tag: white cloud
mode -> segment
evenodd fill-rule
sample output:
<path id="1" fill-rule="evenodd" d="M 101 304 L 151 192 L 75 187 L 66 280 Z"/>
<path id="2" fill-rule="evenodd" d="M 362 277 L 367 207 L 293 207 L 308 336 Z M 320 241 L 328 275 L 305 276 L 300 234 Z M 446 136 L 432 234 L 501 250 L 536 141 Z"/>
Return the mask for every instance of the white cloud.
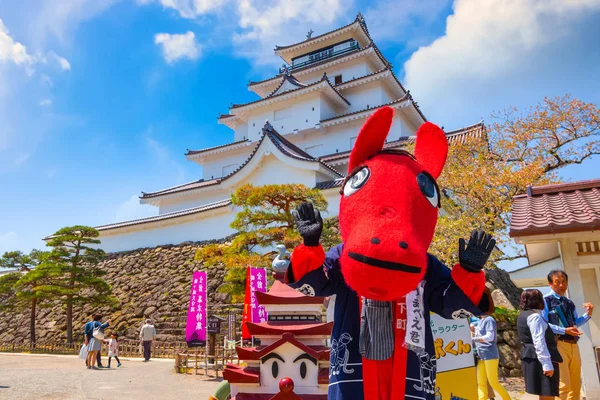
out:
<path id="1" fill-rule="evenodd" d="M 162 33 L 156 34 L 154 40 L 156 44 L 162 47 L 163 56 L 168 63 L 172 63 L 181 59 L 187 59 L 194 60 L 199 58 L 201 54 L 201 46 L 196 42 L 194 32 L 189 31 L 184 34 L 174 34 Z"/>
<path id="2" fill-rule="evenodd" d="M 316 35 L 338 27 L 338 18 L 343 15 L 350 3 L 342 0 L 312 0 L 298 1 L 276 0 L 265 1 L 247 0 L 240 0 L 238 4 L 239 24 L 241 31 L 235 34 L 233 39 L 238 54 L 253 59 L 259 64 L 266 64 L 281 63 L 273 55 L 273 49 L 275 44 L 284 45 L 294 43 L 304 38 L 308 30 L 313 29 Z"/>
<path id="3" fill-rule="evenodd" d="M 444 8 L 451 0 L 406 0 L 402 1 L 392 0 L 382 0 L 373 7 L 365 10 L 365 19 L 368 25 L 369 32 L 376 42 L 381 41 L 404 42 L 412 42 L 423 36 Z"/>
<path id="4" fill-rule="evenodd" d="M 124 202 L 118 207 L 115 217 L 115 222 L 125 221 L 147 217 L 151 216 L 156 215 L 156 208 L 148 205 L 144 205 L 140 204 L 138 195 L 132 195 L 129 199 Z"/>
<path id="5" fill-rule="evenodd" d="M 17 65 L 31 66 L 35 62 L 35 58 L 28 53 L 25 46 L 19 42 L 16 42 L 9 34 L 8 30 L 0 18 L 0 61 L 5 62 L 11 62 Z"/>
<path id="6" fill-rule="evenodd" d="M 40 101 L 40 106 L 50 106 L 52 103 L 53 102 L 49 99 L 44 99 Z"/>
<path id="7" fill-rule="evenodd" d="M 13 231 L 0 235 L 0 255 L 4 254 L 4 252 L 16 250 L 19 243 L 19 239 L 17 233 Z"/>
<path id="8" fill-rule="evenodd" d="M 63 71 L 71 70 L 71 66 L 68 60 L 63 57 L 59 56 L 58 55 L 54 53 L 54 57 L 57 62 L 58 62 L 60 66 Z"/>
<path id="9" fill-rule="evenodd" d="M 174 9 L 179 13 L 181 17 L 191 19 L 217 10 L 227 3 L 228 0 L 158 0 L 163 7 Z M 152 0 L 136 0 L 140 4 L 148 4 Z"/>
<path id="10" fill-rule="evenodd" d="M 576 0 L 572 1 L 554 0 L 489 0 L 484 2 L 477 0 L 454 0 L 454 14 L 448 17 L 445 34 L 429 45 L 421 48 L 405 63 L 406 83 L 428 117 L 443 124 L 464 125 L 488 116 L 493 110 L 503 109 L 511 105 L 532 105 L 546 95 L 554 96 L 570 92 L 576 94 L 589 92 L 589 85 L 599 85 L 595 72 L 600 61 L 600 29 L 597 23 L 600 12 L 600 0 Z"/>

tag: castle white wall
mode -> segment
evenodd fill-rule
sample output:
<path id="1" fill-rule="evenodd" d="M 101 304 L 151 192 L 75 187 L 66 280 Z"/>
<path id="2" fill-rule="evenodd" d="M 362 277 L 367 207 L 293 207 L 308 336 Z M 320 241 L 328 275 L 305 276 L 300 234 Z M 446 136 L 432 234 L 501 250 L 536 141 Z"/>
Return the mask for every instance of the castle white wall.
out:
<path id="1" fill-rule="evenodd" d="M 382 80 L 372 82 L 344 90 L 343 94 L 351 104 L 347 112 L 352 112 L 369 108 L 373 108 L 389 102 L 392 100 L 384 89 Z"/>
<path id="2" fill-rule="evenodd" d="M 260 139 L 265 121 L 269 121 L 278 133 L 283 134 L 292 133 L 295 129 L 302 130 L 313 127 L 320 121 L 321 115 L 321 105 L 322 101 L 319 93 L 312 93 L 312 94 L 272 104 L 269 108 L 262 108 L 251 112 L 247 124 L 248 136 L 251 140 L 255 141 Z M 240 135 L 236 132 L 236 138 Z"/>
<path id="3" fill-rule="evenodd" d="M 333 85 L 334 81 L 334 76 L 342 74 L 342 81 L 344 82 L 367 75 L 374 72 L 374 68 L 367 62 L 365 58 L 361 59 L 355 59 L 343 64 L 338 64 L 325 69 L 321 69 L 317 71 L 311 72 L 305 75 L 297 76 L 298 79 L 304 83 L 312 83 L 321 79 L 325 72 Z"/>
<path id="4" fill-rule="evenodd" d="M 220 189 L 214 190 L 215 189 L 209 191 L 197 192 L 190 191 L 188 195 L 178 197 L 174 197 L 162 202 L 159 208 L 159 215 L 193 208 L 231 198 L 231 191 L 229 190 Z"/>
<path id="5" fill-rule="evenodd" d="M 100 237 L 101 243 L 99 247 L 108 252 L 115 252 L 147 247 L 153 247 L 168 244 L 178 244 L 187 241 L 201 241 L 222 238 L 234 233 L 230 226 L 235 216 L 235 212 L 224 212 L 226 213 L 214 214 L 202 213 L 198 214 L 198 219 L 185 223 L 181 223 L 173 225 L 166 225 L 149 229 L 144 229 L 138 228 L 134 231 L 109 233 L 111 231 L 102 231 Z"/>
<path id="6" fill-rule="evenodd" d="M 203 163 L 203 178 L 206 180 L 223 177 L 238 167 L 246 161 L 253 150 L 256 144 L 252 144 L 241 149 L 234 151 L 219 153 L 210 157 L 206 157 Z"/>

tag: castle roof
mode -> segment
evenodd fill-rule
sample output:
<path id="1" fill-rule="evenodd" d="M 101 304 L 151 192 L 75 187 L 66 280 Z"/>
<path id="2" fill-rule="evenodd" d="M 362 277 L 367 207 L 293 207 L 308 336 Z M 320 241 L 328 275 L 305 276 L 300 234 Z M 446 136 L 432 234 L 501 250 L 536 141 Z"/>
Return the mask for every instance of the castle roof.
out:
<path id="1" fill-rule="evenodd" d="M 323 170 L 333 177 L 341 177 L 342 175 L 337 170 L 307 153 L 286 139 L 275 130 L 268 121 L 263 128 L 261 138 L 256 145 L 254 149 L 245 161 L 237 168 L 226 176 L 205 181 L 201 180 L 191 182 L 170 188 L 155 192 L 147 193 L 142 192 L 142 196 L 139 197 L 143 200 L 162 196 L 176 194 L 202 188 L 219 185 L 240 172 L 255 156 L 265 140 L 269 140 L 284 156 L 301 161 L 319 164 Z"/>
<path id="2" fill-rule="evenodd" d="M 275 48 L 275 54 L 279 56 L 289 63 L 293 57 L 300 55 L 309 48 L 321 47 L 338 42 L 342 39 L 349 37 L 353 37 L 364 44 L 372 42 L 366 23 L 361 13 L 358 13 L 354 21 L 346 25 L 334 30 L 313 37 L 309 35 L 306 40 L 294 44 L 281 46 L 277 45 Z"/>
<path id="3" fill-rule="evenodd" d="M 236 347 L 236 351 L 240 360 L 260 360 L 267 355 L 285 343 L 289 343 L 308 354 L 315 359 L 325 361 L 329 360 L 330 351 L 328 346 L 310 346 L 306 345 L 295 338 L 294 334 L 287 332 L 282 334 L 282 338 L 267 346 L 258 346 L 253 348 L 245 347 Z"/>
<path id="4" fill-rule="evenodd" d="M 485 127 L 482 121 L 479 123 L 445 133 L 449 143 L 449 144 L 462 143 L 470 138 L 482 138 L 485 134 Z M 414 135 L 409 137 L 402 137 L 396 140 L 386 142 L 384 145 L 384 149 L 389 149 L 403 147 L 415 141 L 416 137 Z M 349 157 L 351 150 L 347 151 L 329 154 L 319 157 L 320 160 L 329 163 L 344 160 Z M 322 189 L 327 189 L 341 186 L 343 180 L 338 180 L 322 182 L 317 185 L 317 188 Z"/>
<path id="5" fill-rule="evenodd" d="M 328 67 L 333 64 L 338 64 L 365 55 L 373 54 L 376 55 L 379 61 L 379 65 L 383 68 L 390 64 L 385 58 L 376 45 L 372 42 L 361 49 L 357 49 L 315 62 L 301 67 L 294 68 L 290 71 L 296 76 L 304 75 L 319 69 L 323 69 Z M 273 77 L 258 81 L 249 81 L 248 88 L 254 90 L 262 86 L 267 86 L 272 84 L 285 74 L 281 73 Z"/>
<path id="6" fill-rule="evenodd" d="M 323 304 L 325 297 L 308 296 L 276 280 L 268 292 L 256 292 L 255 295 L 260 305 L 273 304 L 278 304 L 276 305 L 285 304 L 295 305 L 302 304 Z"/>
<path id="7" fill-rule="evenodd" d="M 309 336 L 330 336 L 333 326 L 333 322 L 325 323 L 315 322 L 289 321 L 269 321 L 265 322 L 257 323 L 246 322 L 250 334 L 255 336 L 264 335 L 281 335 L 287 332 L 294 335 Z"/>
<path id="8" fill-rule="evenodd" d="M 137 225 L 153 223 L 178 218 L 195 215 L 219 208 L 223 208 L 231 205 L 231 198 L 223 200 L 201 206 L 179 211 L 138 219 L 103 225 L 94 227 L 97 231 L 103 231 Z M 45 240 L 50 239 L 51 235 L 43 239 Z"/>
<path id="9" fill-rule="evenodd" d="M 334 101 L 343 107 L 348 107 L 350 103 L 331 83 L 324 73 L 321 79 L 308 85 L 303 85 L 299 86 L 295 89 L 276 94 L 274 90 L 269 96 L 246 103 L 240 104 L 234 104 L 230 107 L 230 111 L 234 116 L 237 112 L 246 111 L 274 102 L 276 100 L 283 100 L 317 90 L 322 91 L 326 94 L 328 94 L 330 99 Z M 286 81 L 289 78 L 285 78 Z"/>

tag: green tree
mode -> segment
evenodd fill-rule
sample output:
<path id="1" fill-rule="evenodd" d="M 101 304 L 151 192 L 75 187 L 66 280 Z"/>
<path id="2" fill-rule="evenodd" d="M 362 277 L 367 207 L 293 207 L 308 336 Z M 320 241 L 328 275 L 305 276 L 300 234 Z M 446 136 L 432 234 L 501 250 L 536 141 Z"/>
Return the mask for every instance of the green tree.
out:
<path id="1" fill-rule="evenodd" d="M 90 246 L 100 244 L 99 233 L 95 228 L 84 226 L 64 227 L 51 236 L 47 244 L 52 250 L 47 259 L 41 266 L 53 277 L 52 283 L 45 288 L 48 292 L 56 293 L 66 306 L 67 340 L 70 344 L 73 340 L 73 306 L 79 304 L 91 304 L 95 306 L 115 304 L 116 300 L 111 296 L 112 288 L 101 278 L 106 273 L 97 266 L 106 254 L 102 250 Z"/>
<path id="2" fill-rule="evenodd" d="M 304 201 L 311 201 L 321 212 L 327 209 L 327 203 L 320 190 L 308 188 L 300 184 L 283 184 L 259 186 L 247 185 L 238 188 L 232 196 L 233 205 L 241 208 L 231 225 L 238 233 L 230 244 L 224 245 L 209 245 L 197 251 L 196 260 L 203 261 L 205 265 L 215 266 L 223 265 L 227 271 L 223 290 L 231 295 L 234 302 L 243 301 L 247 265 L 270 268 L 274 253 L 266 251 L 278 244 L 283 244 L 290 249 L 301 243 L 301 238 L 296 229 L 291 211 Z M 335 223 L 327 217 L 324 222 L 324 228 L 322 236 L 322 244 L 327 245 L 340 242 Z"/>
<path id="3" fill-rule="evenodd" d="M 30 312 L 30 343 L 36 343 L 36 311 L 42 299 L 51 298 L 53 294 L 44 289 L 44 285 L 49 283 L 48 271 L 43 268 L 39 268 L 39 265 L 48 254 L 35 249 L 29 254 L 24 254 L 19 251 L 6 252 L 0 259 L 0 266 L 11 269 L 15 269 L 19 271 L 0 277 L 0 299 L 2 299 L 2 310 L 19 311 L 28 309 Z"/>

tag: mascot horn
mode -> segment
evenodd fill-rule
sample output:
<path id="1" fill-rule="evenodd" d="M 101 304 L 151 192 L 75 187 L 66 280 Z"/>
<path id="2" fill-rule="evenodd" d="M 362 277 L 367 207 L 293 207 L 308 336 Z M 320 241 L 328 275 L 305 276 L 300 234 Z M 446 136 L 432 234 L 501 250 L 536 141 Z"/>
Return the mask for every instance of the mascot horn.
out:
<path id="1" fill-rule="evenodd" d="M 414 155 L 402 150 L 384 150 L 384 144 L 393 120 L 394 110 L 388 106 L 377 110 L 367 121 L 360 132 L 350 156 L 348 175 L 342 186 L 339 221 L 343 243 L 325 253 L 319 241 L 323 225 L 319 212 L 309 203 L 302 204 L 293 213 L 304 243 L 294 249 L 286 281 L 294 287 L 319 296 L 336 295 L 331 347 L 329 399 L 398 399 L 413 398 L 431 400 L 435 399 L 435 354 L 430 326 L 430 311 L 447 318 L 463 318 L 467 315 L 479 315 L 493 311 L 493 306 L 482 269 L 495 245 L 495 240 L 481 231 L 473 231 L 468 244 L 462 239 L 458 243 L 460 263 L 449 269 L 427 252 L 434 234 L 440 202 L 440 192 L 436 182 L 446 161 L 448 145 L 444 132 L 434 124 L 424 123 L 417 132 Z"/>

